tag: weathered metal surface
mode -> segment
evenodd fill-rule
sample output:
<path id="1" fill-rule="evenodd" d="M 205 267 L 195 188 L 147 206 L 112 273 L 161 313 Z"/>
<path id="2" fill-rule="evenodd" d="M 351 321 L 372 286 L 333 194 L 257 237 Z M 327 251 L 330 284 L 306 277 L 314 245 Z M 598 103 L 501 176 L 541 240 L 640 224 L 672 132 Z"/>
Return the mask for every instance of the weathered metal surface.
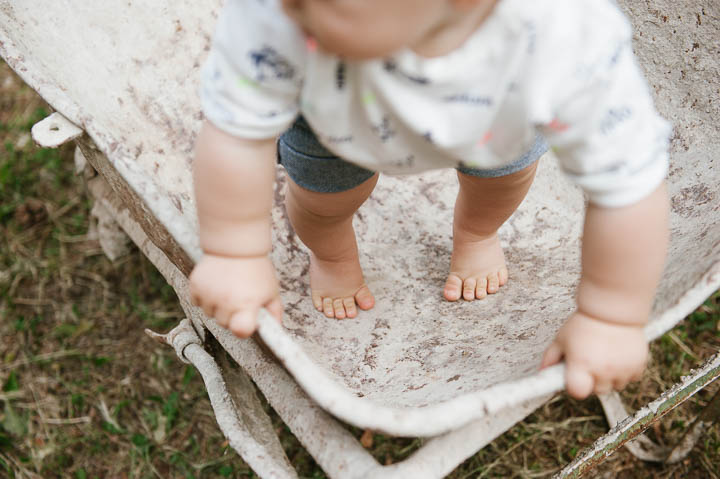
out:
<path id="1" fill-rule="evenodd" d="M 716 354 L 701 367 L 684 378 L 682 382 L 674 386 L 664 393 L 660 397 L 621 422 L 584 452 L 554 477 L 561 478 L 568 478 L 579 477 L 584 473 L 596 466 L 620 447 L 640 434 L 657 421 L 718 378 L 720 374 L 720 354 Z"/>
<path id="2" fill-rule="evenodd" d="M 91 179 L 88 186 L 96 201 L 112 212 L 114 218 L 176 291 L 184 310 L 193 323 L 195 331 L 204 338 L 204 326 L 208 327 L 237 363 L 254 378 L 256 383 L 275 410 L 329 476 L 333 478 L 378 478 L 399 479 L 410 477 L 436 479 L 444 476 L 462 462 L 546 401 L 548 397 L 541 397 L 472 422 L 456 430 L 431 439 L 408 459 L 390 466 L 380 466 L 348 431 L 310 399 L 307 395 L 265 351 L 252 341 L 239 342 L 229 333 L 204 316 L 200 310 L 190 305 L 187 279 L 160 249 L 158 249 L 101 177 Z M 228 431 L 239 414 L 251 426 L 253 438 L 239 452 L 246 458 L 248 448 L 263 449 L 271 453 L 261 457 L 252 457 L 254 470 L 262 475 L 285 461 L 285 454 L 268 444 L 276 441 L 262 425 L 265 412 L 254 403 L 254 396 L 246 380 L 226 379 L 228 392 L 235 400 L 237 413 L 218 413 L 218 420 Z M 223 371 L 229 371 L 228 365 L 222 363 Z M 245 374 L 238 370 L 241 379 Z M 260 427 L 252 426 L 259 421 Z"/>
<path id="3" fill-rule="evenodd" d="M 461 462 L 545 401 L 542 397 L 511 410 L 498 411 L 495 415 L 473 422 L 462 428 L 432 439 L 403 463 L 383 467 L 376 463 L 355 439 L 338 424 L 312 405 L 305 394 L 292 384 L 287 375 L 250 342 L 244 342 L 244 351 L 234 359 L 254 373 L 263 392 L 291 428 L 331 477 L 422 478 L 439 478 L 450 472 Z M 223 401 L 227 393 L 233 396 L 237 410 L 232 412 L 226 408 L 216 408 L 218 421 L 227 437 L 236 439 L 230 443 L 253 467 L 263 477 L 294 477 L 294 473 L 285 469 L 286 457 L 276 446 L 264 412 L 258 404 L 244 373 L 237 371 L 237 376 L 227 382 L 229 388 L 226 393 L 223 384 L 212 382 L 208 387 L 209 394 L 214 396 L 215 401 Z M 198 328 L 207 320 L 196 309 L 189 306 L 187 280 L 158 248 L 150 241 L 122 203 L 118 201 L 102 178 L 96 177 L 90 181 L 89 188 L 98 203 L 107 208 L 179 294 L 182 303 Z M 233 337 L 210 321 L 206 324 L 228 345 L 234 342 Z M 187 360 L 184 352 L 188 341 L 179 342 L 171 340 L 182 360 Z M 703 424 L 709 423 L 712 418 L 708 415 L 704 420 Z M 238 348 L 230 347 L 231 352 L 238 353 Z M 193 330 L 190 341 L 196 341 Z M 207 359 L 202 355 L 201 363 L 206 363 Z M 224 364 L 223 370 L 228 371 L 229 365 Z M 170 334 L 169 338 L 176 336 L 178 331 Z M 197 364 L 204 370 L 207 364 Z"/>
<path id="4" fill-rule="evenodd" d="M 508 408 L 519 407 L 524 403 L 537 397 L 553 393 L 563 388 L 563 366 L 554 366 L 528 378 L 519 384 L 511 382 L 502 383 L 450 399 L 421 407 L 407 407 L 381 404 L 360 400 L 327 375 L 313 367 L 312 360 L 286 335 L 280 330 L 281 326 L 264 310 L 260 316 L 259 335 L 304 390 L 322 390 L 323 394 L 312 397 L 322 407 L 343 421 L 354 423 L 360 418 L 364 427 L 388 434 L 402 436 L 435 436 L 458 428 L 469 422 L 492 415 Z M 233 344 L 226 346 L 231 353 L 234 348 Z"/>
<path id="5" fill-rule="evenodd" d="M 179 244 L 175 241 L 159 218 L 154 215 L 152 210 L 148 205 L 138 194 L 131 183 L 126 182 L 103 153 L 99 151 L 93 142 L 89 137 L 81 137 L 76 140 L 78 147 L 86 161 L 102 176 L 114 193 L 116 198 L 129 209 L 131 215 L 141 226 L 153 243 L 164 252 L 183 273 L 188 275 L 192 269 L 193 262 Z"/>
<path id="6" fill-rule="evenodd" d="M 412 178 L 382 178 L 378 188 L 355 220 L 367 282 L 376 294 L 378 307 L 351 321 L 332 321 L 317 313 L 308 299 L 307 254 L 290 230 L 282 206 L 274 209 L 274 260 L 279 270 L 286 310 L 285 329 L 271 333 L 294 340 L 313 365 L 304 373 L 328 375 L 366 412 L 351 419 L 359 427 L 371 422 L 374 407 L 435 410 L 431 405 L 448 404 L 507 381 L 531 396 L 540 354 L 573 308 L 574 288 L 578 278 L 583 198 L 559 173 L 552 160 L 545 159 L 527 201 L 500 231 L 511 271 L 511 280 L 501 293 L 480 302 L 447 304 L 440 295 L 450 256 L 451 211 L 456 187 L 452 172 L 434 172 Z M 199 67 L 210 42 L 210 33 L 219 2 L 110 0 L 102 2 L 39 0 L 31 2 L 0 0 L 0 53 L 23 78 L 68 119 L 84 129 L 104 155 L 97 155 L 87 141 L 79 140 L 87 159 L 104 175 L 155 244 L 186 274 L 198 254 L 190 175 L 193 139 L 201 120 L 196 93 Z M 654 337 L 672 326 L 720 285 L 720 238 L 718 190 L 720 172 L 715 159 L 720 150 L 717 45 L 720 4 L 711 0 L 676 2 L 656 0 L 651 7 L 647 2 L 621 2 L 631 13 L 637 28 L 637 51 L 656 94 L 659 110 L 675 124 L 670 181 L 672 200 L 672 239 L 667 270 L 658 294 L 648 335 Z M 325 405 L 337 400 L 307 381 L 309 394 Z M 467 413 L 449 408 L 443 414 L 456 418 Z M 282 172 L 276 190 L 279 205 L 283 194 Z M 227 349 L 247 347 L 239 340 L 224 344 Z M 392 421 L 383 427 L 392 432 Z"/>

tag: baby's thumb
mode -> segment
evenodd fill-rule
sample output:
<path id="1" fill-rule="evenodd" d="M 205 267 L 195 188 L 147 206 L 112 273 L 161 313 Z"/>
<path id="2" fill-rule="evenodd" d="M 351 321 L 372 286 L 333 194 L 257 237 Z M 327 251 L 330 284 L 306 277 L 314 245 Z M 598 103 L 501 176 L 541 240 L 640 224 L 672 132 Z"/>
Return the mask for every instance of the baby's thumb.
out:
<path id="1" fill-rule="evenodd" d="M 257 321 L 257 317 L 259 313 L 259 308 L 246 308 L 248 309 L 238 310 L 231 315 L 228 327 L 232 333 L 241 338 L 246 338 L 252 335 L 256 329 Z"/>
<path id="2" fill-rule="evenodd" d="M 277 297 L 265 306 L 267 310 L 278 322 L 282 324 L 282 320 L 283 310 L 282 304 L 279 298 Z"/>
<path id="3" fill-rule="evenodd" d="M 558 341 L 553 341 L 550 345 L 545 351 L 541 362 L 540 369 L 543 369 L 557 363 L 562 359 L 563 353 L 561 346 L 556 342 Z"/>

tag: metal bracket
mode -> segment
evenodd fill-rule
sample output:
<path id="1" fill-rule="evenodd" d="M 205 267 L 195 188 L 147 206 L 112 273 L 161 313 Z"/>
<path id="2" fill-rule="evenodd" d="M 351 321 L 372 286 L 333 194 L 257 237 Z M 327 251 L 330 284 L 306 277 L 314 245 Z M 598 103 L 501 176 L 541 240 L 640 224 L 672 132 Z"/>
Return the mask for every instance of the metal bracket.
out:
<path id="1" fill-rule="evenodd" d="M 83 135 L 83 130 L 71 122 L 57 111 L 34 125 L 31 130 L 31 134 L 34 141 L 42 147 L 52 148 L 56 148 Z"/>

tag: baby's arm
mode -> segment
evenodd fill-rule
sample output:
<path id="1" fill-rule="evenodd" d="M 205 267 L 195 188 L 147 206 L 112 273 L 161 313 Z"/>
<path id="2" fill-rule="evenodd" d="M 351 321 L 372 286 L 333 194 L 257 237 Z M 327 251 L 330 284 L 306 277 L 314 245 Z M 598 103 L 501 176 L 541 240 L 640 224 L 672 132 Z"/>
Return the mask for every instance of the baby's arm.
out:
<path id="1" fill-rule="evenodd" d="M 275 140 L 248 140 L 237 138 L 206 122 L 203 126 L 197 141 L 194 168 L 194 183 L 199 226 L 200 245 L 205 254 L 195 267 L 190 277 L 190 286 L 193 302 L 202 308 L 204 312 L 242 338 L 251 335 L 256 328 L 256 319 L 260 308 L 264 307 L 280 321 L 282 313 L 278 285 L 273 266 L 268 256 L 271 248 L 271 226 L 270 215 L 273 199 L 273 185 L 275 173 Z"/>
<path id="2" fill-rule="evenodd" d="M 577 293 L 577 310 L 562 327 L 555 340 L 546 351 L 542 364 L 544 368 L 564 358 L 566 362 L 566 382 L 568 393 L 577 398 L 584 398 L 593 392 L 600 394 L 622 389 L 629 381 L 638 379 L 645 368 L 648 350 L 643 328 L 647 322 L 656 288 L 663 269 L 668 239 L 668 202 L 666 189 L 664 184 L 636 204 L 618 208 L 605 208 L 590 204 L 587 210 L 584 228 L 582 256 L 582 274 Z"/>

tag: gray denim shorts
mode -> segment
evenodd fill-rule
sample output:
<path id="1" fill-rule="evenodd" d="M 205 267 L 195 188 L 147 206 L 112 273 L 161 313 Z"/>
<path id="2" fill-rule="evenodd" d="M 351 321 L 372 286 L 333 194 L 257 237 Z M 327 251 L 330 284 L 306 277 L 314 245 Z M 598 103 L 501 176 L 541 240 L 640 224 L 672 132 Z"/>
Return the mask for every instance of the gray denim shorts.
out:
<path id="1" fill-rule="evenodd" d="M 354 188 L 370 178 L 376 173 L 343 160 L 326 149 L 319 141 L 307 123 L 301 115 L 290 128 L 279 137 L 277 146 L 278 162 L 283 165 L 291 179 L 301 187 L 315 192 L 326 193 L 342 192 Z M 491 178 L 505 176 L 521 170 L 535 162 L 547 151 L 548 147 L 543 137 L 538 135 L 531 149 L 514 162 L 504 167 L 490 170 L 475 169 L 461 166 L 456 170 L 468 175 L 485 178 Z"/>

